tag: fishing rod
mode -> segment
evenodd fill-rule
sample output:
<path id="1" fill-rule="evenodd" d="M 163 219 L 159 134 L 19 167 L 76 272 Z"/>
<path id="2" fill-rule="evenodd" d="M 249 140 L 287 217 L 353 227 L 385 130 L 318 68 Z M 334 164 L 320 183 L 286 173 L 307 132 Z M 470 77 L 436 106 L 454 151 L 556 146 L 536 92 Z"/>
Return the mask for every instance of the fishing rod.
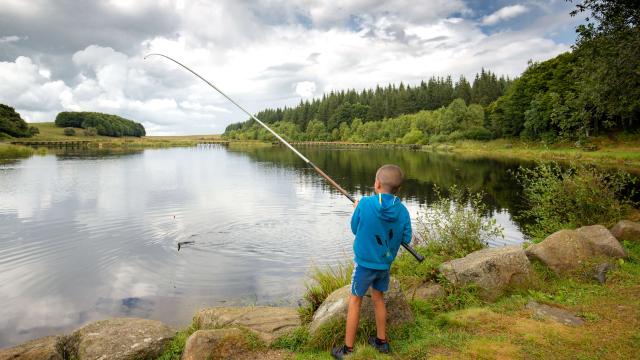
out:
<path id="1" fill-rule="evenodd" d="M 317 166 L 290 144 L 268 126 L 228 96 L 222 91 L 214 85 L 194 71 L 185 65 L 170 57 L 163 54 L 155 53 L 151 53 L 144 57 L 145 61 L 149 56 L 161 56 L 179 65 L 206 83 L 254 120 L 267 130 L 273 135 L 282 143 L 290 149 L 308 165 L 312 167 L 316 172 L 353 203 L 357 201 L 349 193 Z M 420 262 L 424 260 L 423 256 L 419 254 L 408 244 L 401 242 L 402 246 Z"/>

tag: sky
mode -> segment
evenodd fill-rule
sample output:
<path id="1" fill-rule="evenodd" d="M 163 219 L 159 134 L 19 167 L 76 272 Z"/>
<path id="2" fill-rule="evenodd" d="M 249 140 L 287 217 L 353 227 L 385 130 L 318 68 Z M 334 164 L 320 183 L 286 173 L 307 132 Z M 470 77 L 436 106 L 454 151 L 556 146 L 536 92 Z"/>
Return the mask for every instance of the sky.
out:
<path id="1" fill-rule="evenodd" d="M 311 0 L 101 0 L 0 0 L 0 103 L 14 107 L 27 122 L 52 122 L 59 111 L 96 111 L 110 113 L 141 122 L 149 135 L 213 134 L 222 132 L 229 123 L 247 120 L 247 116 L 201 81 L 177 65 L 159 57 L 143 58 L 147 53 L 163 53 L 185 64 L 217 86 L 250 111 L 294 105 L 334 90 L 370 88 L 391 83 L 415 84 L 432 76 L 463 75 L 471 80 L 483 67 L 500 75 L 517 76 L 526 69 L 527 61 L 542 61 L 569 50 L 575 39 L 575 27 L 580 20 L 568 15 L 574 5 L 563 0 L 498 1 L 428 0 L 343 0 L 339 1 Z"/>

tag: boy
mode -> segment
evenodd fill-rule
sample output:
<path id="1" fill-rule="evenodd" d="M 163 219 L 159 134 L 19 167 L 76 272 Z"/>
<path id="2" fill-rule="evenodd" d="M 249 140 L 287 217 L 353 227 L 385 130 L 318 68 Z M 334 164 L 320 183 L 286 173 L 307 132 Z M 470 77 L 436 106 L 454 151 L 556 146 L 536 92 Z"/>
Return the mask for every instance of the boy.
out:
<path id="1" fill-rule="evenodd" d="M 402 242 L 409 244 L 412 234 L 409 212 L 395 195 L 401 187 L 404 177 L 402 170 L 397 165 L 384 165 L 377 170 L 374 185 L 375 195 L 364 197 L 354 204 L 355 209 L 351 221 L 351 227 L 355 237 L 353 248 L 355 255 L 351 286 L 351 294 L 349 302 L 346 327 L 345 344 L 332 350 L 333 358 L 342 359 L 347 355 L 352 352 L 359 320 L 360 310 L 362 299 L 370 286 L 375 315 L 377 336 L 369 336 L 369 343 L 379 351 L 383 353 L 389 353 L 390 349 L 386 336 L 386 310 L 383 293 L 388 290 L 389 280 L 389 269 Z"/>

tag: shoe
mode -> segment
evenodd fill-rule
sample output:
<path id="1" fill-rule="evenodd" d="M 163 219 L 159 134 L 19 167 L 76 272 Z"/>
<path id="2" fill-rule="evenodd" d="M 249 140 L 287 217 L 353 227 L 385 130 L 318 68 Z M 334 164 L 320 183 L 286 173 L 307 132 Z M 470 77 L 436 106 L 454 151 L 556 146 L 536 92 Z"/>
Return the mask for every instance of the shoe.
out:
<path id="1" fill-rule="evenodd" d="M 390 353 L 390 346 L 388 342 L 387 342 L 380 344 L 375 340 L 377 340 L 376 336 L 369 336 L 368 341 L 371 346 L 372 346 L 381 353 L 386 354 Z"/>
<path id="2" fill-rule="evenodd" d="M 341 360 L 352 353 L 352 351 L 349 351 L 346 345 L 341 345 L 343 346 L 337 346 L 332 349 L 331 355 L 336 359 Z"/>

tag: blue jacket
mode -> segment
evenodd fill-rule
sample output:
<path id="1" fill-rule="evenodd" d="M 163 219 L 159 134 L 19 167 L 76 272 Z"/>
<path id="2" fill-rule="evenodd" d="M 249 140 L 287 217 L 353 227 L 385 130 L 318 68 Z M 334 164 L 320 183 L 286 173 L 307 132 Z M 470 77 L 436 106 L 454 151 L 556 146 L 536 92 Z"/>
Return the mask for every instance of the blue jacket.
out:
<path id="1" fill-rule="evenodd" d="M 372 269 L 384 270 L 389 269 L 402 242 L 407 244 L 411 241 L 412 233 L 410 217 L 407 209 L 396 196 L 389 194 L 378 194 L 370 196 L 365 196 L 359 202 L 352 216 L 351 223 L 352 232 L 356 235 L 353 247 L 355 256 L 354 261 L 361 266 Z"/>

